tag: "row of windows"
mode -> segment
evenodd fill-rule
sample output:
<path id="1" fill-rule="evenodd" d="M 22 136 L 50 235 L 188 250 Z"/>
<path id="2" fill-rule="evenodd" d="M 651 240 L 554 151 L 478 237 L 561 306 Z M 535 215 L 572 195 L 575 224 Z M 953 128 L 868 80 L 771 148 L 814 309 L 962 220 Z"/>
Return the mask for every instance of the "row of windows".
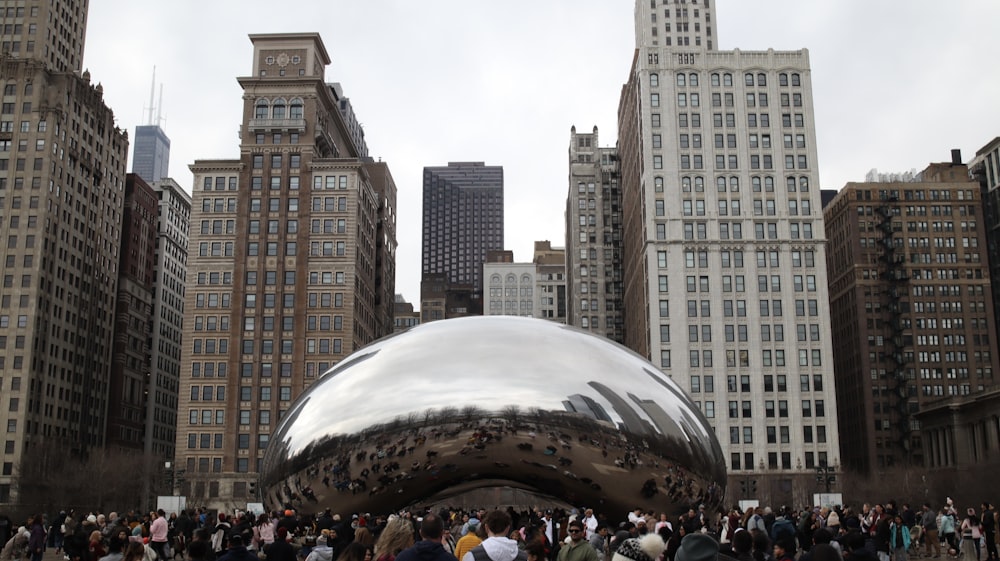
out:
<path id="1" fill-rule="evenodd" d="M 304 117 L 303 112 L 303 101 L 299 98 L 293 98 L 289 103 L 283 98 L 277 98 L 272 102 L 265 98 L 260 98 L 255 102 L 254 115 L 254 119 L 301 119 Z"/>
<path id="2" fill-rule="evenodd" d="M 675 78 L 676 85 L 680 87 L 699 85 L 699 75 L 695 73 L 676 73 Z M 716 87 L 724 86 L 729 87 L 733 86 L 733 75 L 729 73 L 711 73 L 710 78 L 711 86 Z M 767 75 L 763 73 L 756 73 L 756 82 L 754 73 L 750 72 L 744 74 L 744 85 L 750 87 L 755 85 L 759 87 L 767 87 Z M 790 85 L 796 87 L 801 86 L 801 77 L 799 73 L 782 73 L 778 74 L 779 85 L 785 87 Z M 653 72 L 649 77 L 651 87 L 659 87 L 659 76 Z"/>
<path id="3" fill-rule="evenodd" d="M 223 379 L 227 374 L 228 364 L 225 362 L 192 362 L 192 377 L 197 378 L 203 377 L 208 378 L 218 377 Z M 224 393 L 224 386 L 219 386 L 220 391 Z"/>
<path id="4" fill-rule="evenodd" d="M 701 113 L 678 113 L 678 126 L 682 128 L 701 128 Z M 713 127 L 718 128 L 736 128 L 736 113 L 714 113 L 713 118 Z M 782 128 L 801 128 L 805 127 L 804 114 L 800 113 L 782 113 Z M 748 113 L 747 118 L 747 126 L 753 128 L 761 127 L 765 128 L 770 127 L 770 113 Z M 660 128 L 662 124 L 661 113 L 651 113 L 651 127 Z"/>
<path id="5" fill-rule="evenodd" d="M 789 427 L 785 426 L 780 427 L 768 426 L 766 429 L 766 438 L 768 444 L 786 444 L 790 442 Z M 808 443 L 813 443 L 814 441 L 818 443 L 827 443 L 827 438 L 826 426 L 821 425 L 815 427 L 815 436 L 814 433 L 814 426 L 802 426 L 803 434 L 803 442 Z M 730 444 L 753 444 L 753 432 L 751 427 L 730 427 Z M 733 418 L 733 404 L 736 402 L 730 402 L 730 418 Z M 745 402 L 749 407 L 749 402 Z"/>
<path id="6" fill-rule="evenodd" d="M 762 460 L 758 466 L 754 462 L 754 452 L 748 452 L 741 453 L 737 452 L 732 452 L 730 469 L 735 470 L 761 470 L 765 468 Z M 767 468 L 773 470 L 789 470 L 793 469 L 790 452 L 780 452 L 780 466 L 778 452 L 768 452 Z M 828 466 L 828 456 L 827 452 L 819 452 L 815 454 L 811 450 L 805 453 L 805 469 L 812 469 L 818 466 Z M 800 460 L 797 469 L 802 469 L 802 464 Z"/>
<path id="7" fill-rule="evenodd" d="M 277 348 L 282 355 L 288 355 L 293 354 L 294 348 L 294 340 L 290 339 L 283 339 L 279 341 L 277 347 L 273 339 L 264 339 L 258 342 L 252 339 L 243 339 L 241 347 L 241 353 L 245 355 L 253 355 L 258 348 L 262 355 L 270 355 L 275 354 L 275 349 Z M 319 354 L 339 353 L 343 352 L 343 343 L 342 339 L 336 338 L 332 339 L 326 338 L 318 339 L 306 339 L 306 354 Z"/>
<path id="8" fill-rule="evenodd" d="M 695 394 L 703 392 L 714 393 L 714 375 L 693 375 L 690 379 L 690 393 Z M 728 375 L 726 380 L 728 392 L 742 392 L 747 393 L 751 392 L 751 375 L 745 375 L 738 376 L 734 375 Z M 770 393 L 775 391 L 782 392 L 788 391 L 788 382 L 787 375 L 763 375 L 765 392 Z M 823 391 L 823 376 L 819 374 L 810 375 L 804 374 L 799 376 L 800 380 L 800 391 L 804 392 L 815 391 Z M 823 401 L 818 401 L 821 408 Z M 703 351 L 710 353 L 712 351 Z"/>

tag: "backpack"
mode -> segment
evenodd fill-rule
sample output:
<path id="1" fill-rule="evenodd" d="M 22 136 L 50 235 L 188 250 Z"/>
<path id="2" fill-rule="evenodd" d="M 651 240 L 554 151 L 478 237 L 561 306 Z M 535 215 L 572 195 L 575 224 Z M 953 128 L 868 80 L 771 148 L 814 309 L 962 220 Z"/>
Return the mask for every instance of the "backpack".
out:
<path id="1" fill-rule="evenodd" d="M 473 556 L 475 561 L 492 561 L 482 545 L 478 545 L 469 551 Z M 527 553 L 523 550 L 519 549 L 518 553 L 514 561 L 527 561 Z"/>

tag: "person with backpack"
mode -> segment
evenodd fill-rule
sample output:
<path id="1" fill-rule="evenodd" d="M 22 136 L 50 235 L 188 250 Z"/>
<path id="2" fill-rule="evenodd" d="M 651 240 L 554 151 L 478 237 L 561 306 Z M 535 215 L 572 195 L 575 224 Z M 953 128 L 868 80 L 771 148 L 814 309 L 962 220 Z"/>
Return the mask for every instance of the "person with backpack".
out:
<path id="1" fill-rule="evenodd" d="M 483 521 L 488 537 L 464 555 L 460 561 L 527 561 L 527 554 L 518 548 L 518 543 L 507 537 L 512 526 L 512 519 L 506 511 L 495 510 L 487 513 Z M 570 550 L 585 552 L 579 559 L 586 559 L 590 561 L 596 561 L 597 557 L 595 549 L 585 540 L 584 526 L 581 521 L 575 520 L 569 524 L 571 529 L 577 531 L 571 535 L 574 543 L 561 550 L 558 558 L 563 559 L 563 551 Z"/>

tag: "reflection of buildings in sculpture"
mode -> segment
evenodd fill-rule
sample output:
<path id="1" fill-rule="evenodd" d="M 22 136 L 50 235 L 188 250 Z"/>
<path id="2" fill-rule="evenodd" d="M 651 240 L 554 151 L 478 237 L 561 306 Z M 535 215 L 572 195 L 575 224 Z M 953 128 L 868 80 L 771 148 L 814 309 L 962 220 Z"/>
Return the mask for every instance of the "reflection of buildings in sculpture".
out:
<path id="1" fill-rule="evenodd" d="M 564 406 L 567 411 L 579 413 L 600 421 L 613 422 L 604 407 L 589 397 L 578 394 L 573 394 L 568 397 L 568 399 L 563 401 Z"/>
<path id="2" fill-rule="evenodd" d="M 596 381 L 592 381 L 587 384 L 593 388 L 605 398 L 609 401 L 614 411 L 620 418 L 620 429 L 627 433 L 634 435 L 643 437 L 656 434 L 658 432 L 648 421 L 641 418 L 636 413 L 633 407 L 617 393 L 610 388 Z"/>

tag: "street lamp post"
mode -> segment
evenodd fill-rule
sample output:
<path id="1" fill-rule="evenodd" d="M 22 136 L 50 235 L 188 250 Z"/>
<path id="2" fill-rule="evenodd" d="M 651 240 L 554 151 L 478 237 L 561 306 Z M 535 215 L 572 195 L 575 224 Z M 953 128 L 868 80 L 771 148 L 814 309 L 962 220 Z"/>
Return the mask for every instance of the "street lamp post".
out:
<path id="1" fill-rule="evenodd" d="M 825 465 L 821 465 L 816 468 L 816 481 L 825 487 L 825 491 L 828 495 L 830 493 L 832 484 L 836 482 L 835 468 Z"/>

